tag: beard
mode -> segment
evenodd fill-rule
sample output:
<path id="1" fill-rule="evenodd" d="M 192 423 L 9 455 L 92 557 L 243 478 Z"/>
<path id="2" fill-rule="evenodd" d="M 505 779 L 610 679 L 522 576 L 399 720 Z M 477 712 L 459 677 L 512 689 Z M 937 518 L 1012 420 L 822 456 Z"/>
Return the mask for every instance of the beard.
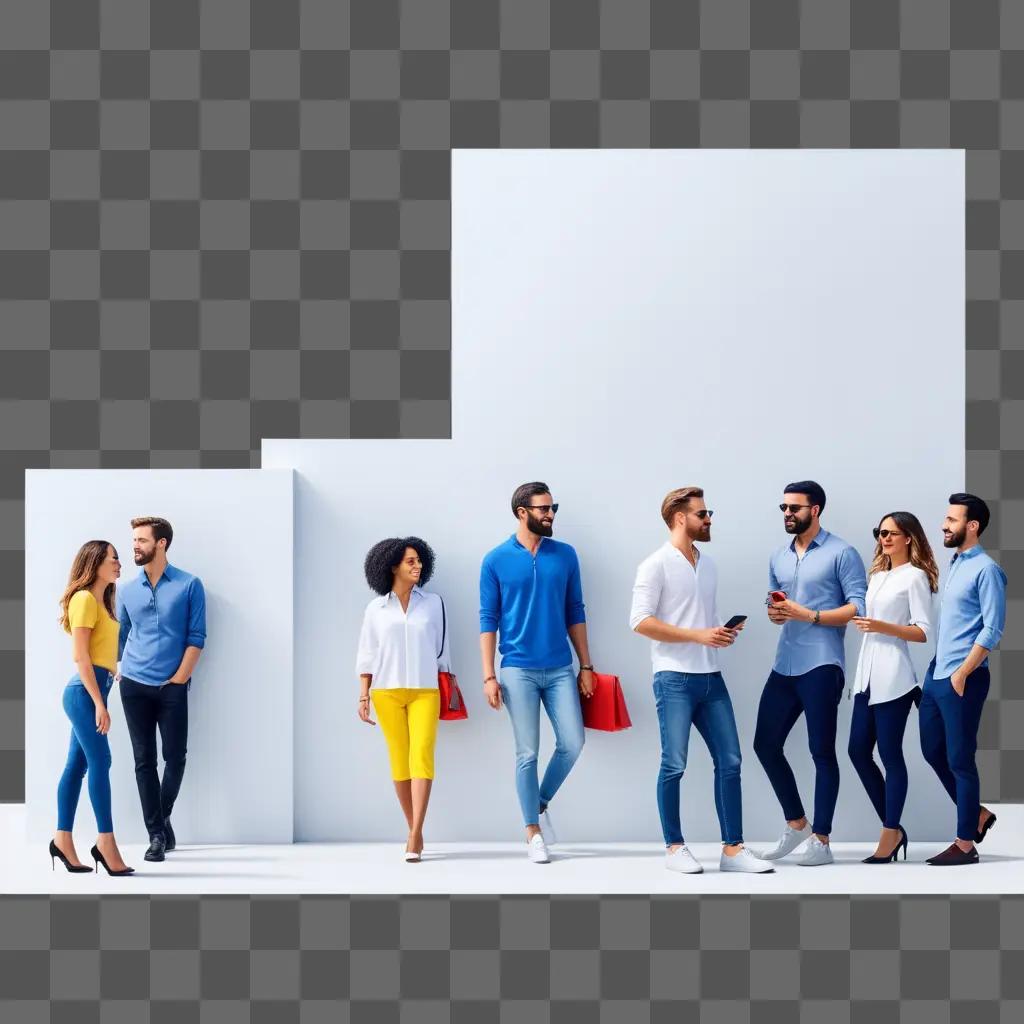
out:
<path id="1" fill-rule="evenodd" d="M 811 523 L 811 519 L 803 520 L 799 518 L 795 518 L 792 523 L 784 523 L 785 531 L 789 534 L 800 535 L 810 527 Z"/>
<path id="2" fill-rule="evenodd" d="M 149 564 L 155 556 L 155 549 L 147 553 L 134 553 L 134 561 L 137 566 L 143 566 Z"/>
<path id="3" fill-rule="evenodd" d="M 550 538 L 553 534 L 553 525 L 534 518 L 532 515 L 528 515 L 526 523 L 528 530 L 532 533 L 539 536 Z"/>
<path id="4" fill-rule="evenodd" d="M 700 530 L 692 538 L 693 541 L 698 542 L 710 542 L 711 538 L 711 527 L 709 523 L 708 525 L 702 526 Z"/>
<path id="5" fill-rule="evenodd" d="M 966 537 L 966 526 L 959 531 L 954 532 L 948 537 L 944 537 L 944 547 L 949 548 L 957 548 L 963 543 Z"/>

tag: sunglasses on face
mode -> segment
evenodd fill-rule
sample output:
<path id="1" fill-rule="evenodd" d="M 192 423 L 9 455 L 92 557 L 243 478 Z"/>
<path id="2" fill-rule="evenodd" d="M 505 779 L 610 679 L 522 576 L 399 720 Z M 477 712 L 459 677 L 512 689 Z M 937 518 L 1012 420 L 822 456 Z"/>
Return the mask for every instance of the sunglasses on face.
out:
<path id="1" fill-rule="evenodd" d="M 704 510 L 697 510 L 689 513 L 702 519 L 710 520 L 714 514 L 713 510 L 702 509 Z"/>
<path id="2" fill-rule="evenodd" d="M 790 512 L 795 514 L 799 510 L 812 507 L 811 505 L 803 505 L 780 503 L 779 508 L 783 513 Z"/>
<path id="3" fill-rule="evenodd" d="M 901 531 L 884 529 L 880 529 L 876 527 L 872 532 L 875 539 L 886 539 L 890 537 L 895 537 L 903 535 Z"/>
<path id="4" fill-rule="evenodd" d="M 559 503 L 552 504 L 547 504 L 526 506 L 524 507 L 544 515 L 549 513 L 556 514 L 559 509 Z"/>

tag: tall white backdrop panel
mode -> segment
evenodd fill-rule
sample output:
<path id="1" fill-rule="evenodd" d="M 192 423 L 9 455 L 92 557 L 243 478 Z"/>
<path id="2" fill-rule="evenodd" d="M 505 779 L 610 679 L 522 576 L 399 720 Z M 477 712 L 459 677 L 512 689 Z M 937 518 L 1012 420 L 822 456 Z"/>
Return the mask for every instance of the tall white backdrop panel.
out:
<path id="1" fill-rule="evenodd" d="M 782 815 L 751 748 L 759 693 L 771 666 L 777 634 L 763 611 L 768 554 L 785 539 L 777 506 L 785 482 L 816 477 L 830 494 L 823 523 L 871 557 L 871 528 L 886 511 L 904 507 L 920 514 L 937 549 L 947 494 L 964 483 L 964 183 L 962 154 L 947 152 L 503 152 L 453 153 L 453 436 L 451 441 L 264 441 L 264 466 L 296 469 L 296 838 L 400 839 L 403 825 L 389 779 L 383 736 L 357 721 L 354 657 L 362 611 L 370 595 L 361 573 L 364 553 L 381 536 L 415 532 L 431 542 L 439 558 L 434 582 L 447 601 L 454 657 L 469 703 L 470 721 L 441 725 L 428 840 L 501 839 L 519 834 L 510 723 L 485 706 L 480 692 L 477 607 L 478 561 L 515 528 L 508 501 L 517 483 L 543 478 L 561 504 L 555 534 L 579 550 L 594 662 L 623 680 L 635 727 L 619 735 L 589 733 L 582 758 L 552 807 L 564 837 L 579 840 L 656 839 L 659 835 L 653 790 L 660 751 L 647 643 L 627 628 L 635 565 L 666 538 L 657 508 L 668 488 L 700 483 L 716 516 L 711 552 L 720 566 L 720 611 L 751 615 L 747 630 L 721 661 L 735 706 L 743 749 L 746 835 L 758 839 L 776 834 Z M 916 720 L 905 738 L 912 790 L 905 821 L 912 836 L 948 836 L 953 810 L 919 754 Z M 687 837 L 717 839 L 710 758 L 695 734 L 682 792 Z M 867 838 L 878 824 L 845 753 L 851 703 L 843 701 L 838 746 L 842 775 L 835 836 Z M 802 721 L 787 746 L 809 810 L 813 796 L 813 775 Z M 847 639 L 847 668 L 852 677 L 860 635 Z M 544 725 L 542 760 L 551 752 L 551 735 Z M 931 649 L 913 652 L 922 670 Z"/>
<path id="2" fill-rule="evenodd" d="M 66 759 L 70 728 L 61 706 L 62 689 L 73 672 L 70 639 L 57 624 L 58 604 L 75 551 L 86 539 L 105 538 L 118 547 L 124 582 L 138 574 L 132 559 L 130 518 L 141 515 L 162 515 L 176 531 L 169 554 L 172 563 L 202 578 L 206 591 L 208 638 L 189 693 L 189 735 L 187 767 L 173 818 L 179 843 L 283 843 L 293 838 L 293 621 L 293 491 L 290 471 L 222 470 L 45 470 L 26 473 L 26 799 L 30 837 L 41 840 L 55 828 L 56 785 Z M 115 829 L 120 839 L 145 839 L 129 737 L 116 685 L 111 696 L 112 791 Z M 75 829 L 87 838 L 95 831 L 95 821 L 84 786 Z"/>

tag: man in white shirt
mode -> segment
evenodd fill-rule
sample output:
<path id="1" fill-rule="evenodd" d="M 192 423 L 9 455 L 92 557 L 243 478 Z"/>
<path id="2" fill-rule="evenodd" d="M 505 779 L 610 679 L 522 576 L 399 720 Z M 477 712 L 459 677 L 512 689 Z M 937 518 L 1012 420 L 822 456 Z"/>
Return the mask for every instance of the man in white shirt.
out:
<path id="1" fill-rule="evenodd" d="M 715 800 L 723 846 L 719 870 L 761 873 L 774 871 L 772 864 L 754 856 L 743 845 L 740 776 L 741 752 L 731 700 L 718 665 L 718 649 L 732 645 L 743 623 L 731 630 L 722 625 L 716 610 L 717 570 L 710 557 L 696 548 L 695 542 L 711 542 L 711 511 L 707 510 L 702 488 L 691 486 L 671 491 L 662 502 L 661 515 L 671 533 L 668 541 L 639 565 L 635 580 L 630 618 L 631 629 L 652 640 L 653 684 L 661 736 L 662 754 L 657 786 L 658 805 L 667 852 L 666 868 L 685 873 L 699 873 L 704 870 L 685 845 L 680 822 L 680 783 L 686 767 L 691 724 L 697 728 L 711 752 L 715 773 Z"/>

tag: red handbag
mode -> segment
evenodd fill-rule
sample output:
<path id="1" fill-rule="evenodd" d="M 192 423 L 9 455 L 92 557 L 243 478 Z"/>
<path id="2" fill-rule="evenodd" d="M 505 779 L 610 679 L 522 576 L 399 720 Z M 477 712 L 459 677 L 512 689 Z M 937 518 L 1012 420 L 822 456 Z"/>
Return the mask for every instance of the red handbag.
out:
<path id="1" fill-rule="evenodd" d="M 438 686 L 440 697 L 439 719 L 444 721 L 467 719 L 468 713 L 456 677 L 453 673 L 445 671 L 438 671 Z M 443 654 L 446 632 L 446 616 L 444 603 L 442 598 L 442 618 L 443 622 L 441 652 Z"/>
<path id="2" fill-rule="evenodd" d="M 598 730 L 612 732 L 624 730 L 632 726 L 619 678 L 613 675 L 594 673 L 594 690 L 592 696 L 588 698 L 581 695 L 582 716 L 585 727 Z"/>

